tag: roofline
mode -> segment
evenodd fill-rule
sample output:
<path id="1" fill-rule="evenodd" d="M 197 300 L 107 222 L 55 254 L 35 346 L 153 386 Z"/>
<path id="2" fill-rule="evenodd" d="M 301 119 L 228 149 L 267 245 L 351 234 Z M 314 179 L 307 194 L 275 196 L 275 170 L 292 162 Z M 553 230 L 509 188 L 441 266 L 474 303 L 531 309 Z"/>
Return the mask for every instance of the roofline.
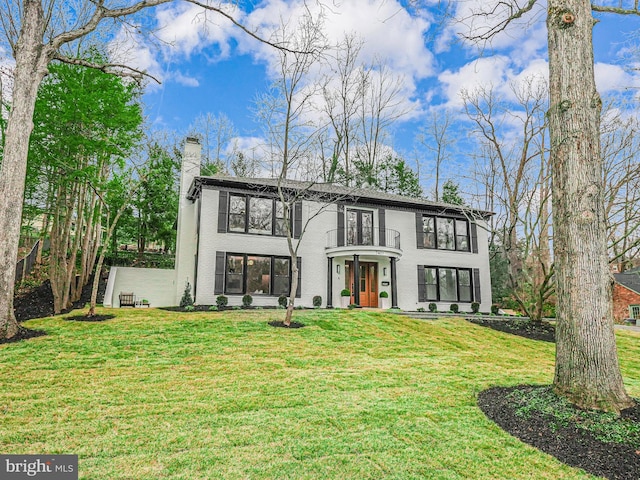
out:
<path id="1" fill-rule="evenodd" d="M 289 184 L 284 187 L 285 190 L 298 192 L 305 190 L 318 194 L 328 201 L 336 201 L 349 200 L 353 201 L 365 199 L 370 204 L 402 207 L 406 208 L 461 212 L 471 212 L 484 218 L 492 216 L 493 212 L 481 210 L 463 206 L 430 201 L 420 198 L 415 198 L 392 194 L 388 194 L 393 198 L 382 198 L 375 195 L 370 195 L 366 190 L 354 188 L 347 193 L 333 192 L 314 187 L 326 186 L 332 188 L 349 190 L 348 188 L 338 185 L 322 183 L 303 182 L 287 180 Z M 213 186 L 227 188 L 237 188 L 250 191 L 277 192 L 277 186 L 265 182 L 265 180 L 272 181 L 277 181 L 277 179 L 247 179 L 235 177 L 197 176 L 193 181 L 187 193 L 187 198 L 193 202 L 200 197 L 202 186 Z"/>
<path id="2" fill-rule="evenodd" d="M 615 283 L 624 288 L 638 295 L 640 295 L 640 291 L 638 291 L 631 287 L 621 282 L 614 276 L 615 282 Z"/>

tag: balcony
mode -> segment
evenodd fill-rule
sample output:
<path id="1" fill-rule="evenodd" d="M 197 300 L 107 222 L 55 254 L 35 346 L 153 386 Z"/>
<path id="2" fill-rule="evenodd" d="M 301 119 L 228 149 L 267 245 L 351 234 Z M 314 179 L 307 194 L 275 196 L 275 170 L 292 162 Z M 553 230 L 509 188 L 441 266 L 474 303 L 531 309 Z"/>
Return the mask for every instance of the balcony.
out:
<path id="1" fill-rule="evenodd" d="M 379 256 L 392 256 L 399 258 L 402 254 L 400 239 L 400 233 L 395 230 L 386 228 L 381 236 L 379 231 L 375 230 L 372 235 L 348 235 L 346 229 L 337 229 L 331 230 L 326 233 L 326 246 L 325 248 L 327 255 L 351 255 L 355 254 Z"/>

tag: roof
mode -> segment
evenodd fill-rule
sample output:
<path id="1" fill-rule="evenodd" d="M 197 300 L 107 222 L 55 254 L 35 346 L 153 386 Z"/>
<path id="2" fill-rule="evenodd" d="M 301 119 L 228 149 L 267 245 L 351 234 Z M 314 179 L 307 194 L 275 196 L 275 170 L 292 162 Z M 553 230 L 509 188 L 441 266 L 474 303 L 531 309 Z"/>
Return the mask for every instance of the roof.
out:
<path id="1" fill-rule="evenodd" d="M 284 180 L 282 185 L 285 189 L 303 193 L 307 197 L 321 196 L 324 200 L 331 201 L 349 200 L 390 206 L 407 207 L 417 209 L 435 209 L 445 211 L 469 212 L 484 217 L 492 216 L 492 212 L 469 208 L 463 206 L 431 201 L 421 197 L 417 198 L 393 194 L 371 189 L 349 187 L 328 183 L 320 183 L 292 180 Z M 188 192 L 187 198 L 194 200 L 199 197 L 202 186 L 213 186 L 227 188 L 237 188 L 246 190 L 275 191 L 278 187 L 278 178 L 257 178 L 218 176 L 199 176 L 194 179 Z"/>
<path id="2" fill-rule="evenodd" d="M 639 267 L 631 270 L 622 273 L 614 274 L 614 277 L 617 283 L 639 294 L 640 294 L 640 271 Z"/>

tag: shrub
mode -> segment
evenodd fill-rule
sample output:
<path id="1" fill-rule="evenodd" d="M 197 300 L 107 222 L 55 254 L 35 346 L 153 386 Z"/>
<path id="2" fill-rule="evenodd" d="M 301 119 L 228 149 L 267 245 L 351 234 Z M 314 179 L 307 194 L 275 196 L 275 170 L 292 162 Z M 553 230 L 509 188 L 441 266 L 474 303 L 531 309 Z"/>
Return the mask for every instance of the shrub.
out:
<path id="1" fill-rule="evenodd" d="M 216 304 L 218 308 L 223 308 L 227 306 L 228 304 L 228 299 L 227 297 L 223 295 L 219 295 L 216 299 Z"/>
<path id="2" fill-rule="evenodd" d="M 211 311 L 218 311 L 218 309 L 219 309 L 217 305 L 211 305 L 208 310 Z"/>
<path id="3" fill-rule="evenodd" d="M 499 309 L 498 305 L 494 304 L 492 305 L 491 306 L 491 313 L 494 315 L 498 315 L 499 313 Z"/>
<path id="4" fill-rule="evenodd" d="M 319 308 L 321 306 L 322 302 L 322 297 L 317 295 L 313 297 L 312 302 L 312 303 L 315 308 Z"/>
<path id="5" fill-rule="evenodd" d="M 479 312 L 480 304 L 477 302 L 473 302 L 471 305 L 471 310 L 474 314 Z"/>
<path id="6" fill-rule="evenodd" d="M 186 283 L 184 292 L 180 302 L 180 307 L 194 306 L 193 305 L 194 301 L 191 295 L 191 286 L 189 282 L 187 281 Z"/>
<path id="7" fill-rule="evenodd" d="M 351 293 L 349 289 L 343 289 L 341 292 L 341 296 L 343 297 L 347 297 L 351 296 Z"/>
<path id="8" fill-rule="evenodd" d="M 251 306 L 253 299 L 251 295 L 247 294 L 245 294 L 242 298 L 242 303 L 244 307 L 248 307 Z"/>
<path id="9" fill-rule="evenodd" d="M 278 298 L 278 305 L 283 308 L 286 308 L 287 306 L 288 301 L 288 297 L 285 295 L 280 295 Z"/>
<path id="10" fill-rule="evenodd" d="M 387 298 L 389 297 L 388 292 L 384 291 L 381 291 L 379 295 L 381 299 L 382 298 Z"/>
<path id="11" fill-rule="evenodd" d="M 450 307 L 450 311 L 454 313 L 458 313 L 459 312 L 459 308 L 458 304 L 451 304 Z"/>
<path id="12" fill-rule="evenodd" d="M 195 309 L 194 305 L 185 305 L 184 307 L 184 311 L 188 312 L 192 312 L 196 310 Z"/>
<path id="13" fill-rule="evenodd" d="M 430 312 L 434 313 L 437 312 L 437 307 L 436 303 L 429 303 L 428 307 Z"/>
<path id="14" fill-rule="evenodd" d="M 416 309 L 418 310 L 416 311 L 421 312 L 425 312 L 425 308 L 424 307 L 420 307 Z"/>
<path id="15" fill-rule="evenodd" d="M 232 309 L 235 310 L 240 310 L 241 308 L 240 306 L 236 305 L 237 306 L 233 306 Z"/>

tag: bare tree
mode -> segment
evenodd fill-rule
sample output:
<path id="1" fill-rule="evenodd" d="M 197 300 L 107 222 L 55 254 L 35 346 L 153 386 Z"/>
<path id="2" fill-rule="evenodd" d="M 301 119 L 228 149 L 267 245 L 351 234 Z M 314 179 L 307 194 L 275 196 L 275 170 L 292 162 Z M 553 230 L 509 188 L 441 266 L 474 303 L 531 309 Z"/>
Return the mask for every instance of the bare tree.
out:
<path id="1" fill-rule="evenodd" d="M 434 199 L 436 202 L 440 201 L 439 189 L 442 165 L 450 158 L 450 150 L 455 141 L 451 135 L 450 129 L 452 121 L 452 115 L 450 111 L 439 112 L 433 111 L 426 126 L 421 129 L 416 138 L 419 144 L 432 153 L 435 166 L 434 193 Z"/>
<path id="2" fill-rule="evenodd" d="M 203 162 L 202 171 L 204 175 L 210 175 L 220 172 L 229 172 L 231 168 L 230 156 L 225 155 L 224 152 L 236 134 L 236 130 L 231 120 L 223 113 L 216 115 L 209 112 L 198 116 L 189 128 L 189 136 L 199 138 L 203 153 L 202 158 Z"/>
<path id="3" fill-rule="evenodd" d="M 558 301 L 556 335 L 556 365 L 553 385 L 554 391 L 580 407 L 618 412 L 634 403 L 625 390 L 619 365 L 613 323 L 612 290 L 613 279 L 609 268 L 604 200 L 603 163 L 600 147 L 600 119 L 602 102 L 595 86 L 592 30 L 595 23 L 592 11 L 640 15 L 637 1 L 627 8 L 621 3 L 619 7 L 594 4 L 587 0 L 548 0 L 546 21 L 548 34 L 550 105 L 547 116 L 549 124 L 552 183 L 555 274 Z M 476 14 L 492 21 L 490 27 L 471 31 L 468 37 L 478 41 L 490 39 L 530 12 L 538 2 L 531 0 L 522 8 L 517 2 L 491 2 Z"/>

